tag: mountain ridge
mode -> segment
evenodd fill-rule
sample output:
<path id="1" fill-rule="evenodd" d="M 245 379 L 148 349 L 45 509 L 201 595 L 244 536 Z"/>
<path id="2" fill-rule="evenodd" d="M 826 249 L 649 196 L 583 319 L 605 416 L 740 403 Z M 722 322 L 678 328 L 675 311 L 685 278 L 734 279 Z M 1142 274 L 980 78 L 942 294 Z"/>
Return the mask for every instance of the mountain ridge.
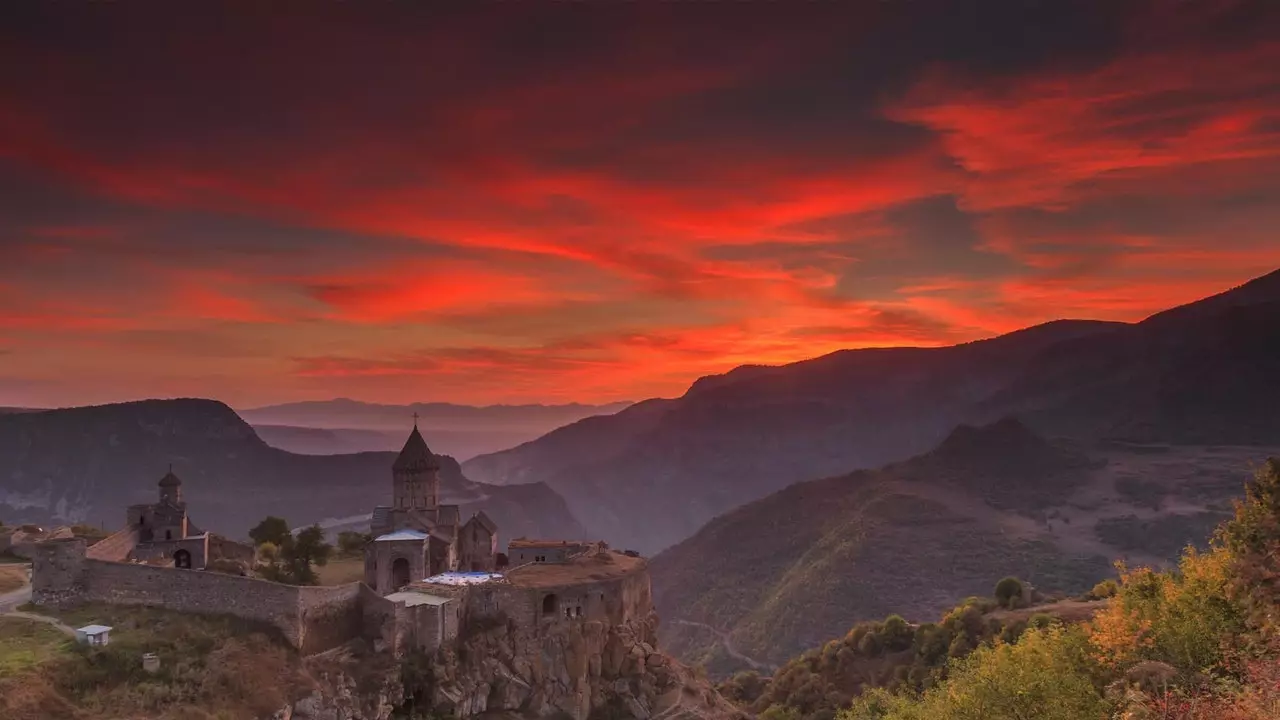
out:
<path id="1" fill-rule="evenodd" d="M 1092 442 L 1107 438 L 1199 444 L 1265 444 L 1280 435 L 1280 418 L 1267 409 L 1280 401 L 1280 271 L 1198 302 L 1154 314 L 1137 324 L 1063 319 L 996 337 L 948 347 L 845 350 L 782 366 L 747 366 L 695 381 L 684 395 L 650 406 L 648 412 L 621 412 L 574 428 L 575 444 L 554 433 L 518 447 L 465 461 L 468 476 L 490 483 L 541 481 L 558 490 L 592 532 L 652 554 L 679 541 L 716 515 L 793 483 L 906 460 L 936 446 L 959 424 L 987 424 L 1012 415 L 1040 433 Z"/>
<path id="2" fill-rule="evenodd" d="M 115 528 L 122 520 L 127 504 L 153 501 L 156 483 L 169 464 L 184 481 L 186 495 L 202 526 L 237 537 L 268 513 L 282 516 L 295 525 L 367 511 L 389 500 L 394 452 L 370 452 L 325 456 L 298 455 L 268 446 L 229 406 L 215 400 L 184 398 L 172 400 L 156 400 L 0 415 L 0 513 L 7 520 L 86 522 Z M 532 484 L 498 488 L 469 481 L 453 458 L 441 455 L 443 501 L 460 503 L 465 514 L 484 508 L 498 523 L 504 538 L 523 534 L 581 536 L 584 530 L 558 495 L 544 485 Z M 243 502 L 245 492 L 256 498 L 252 506 Z"/>

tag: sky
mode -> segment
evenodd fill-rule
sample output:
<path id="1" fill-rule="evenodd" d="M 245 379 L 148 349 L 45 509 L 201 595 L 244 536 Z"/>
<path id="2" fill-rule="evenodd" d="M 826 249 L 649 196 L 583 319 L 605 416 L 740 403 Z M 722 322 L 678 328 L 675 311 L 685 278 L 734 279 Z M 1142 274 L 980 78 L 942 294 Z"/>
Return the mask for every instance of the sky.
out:
<path id="1" fill-rule="evenodd" d="M 0 405 L 61 406 L 169 396 L 217 397 L 237 407 L 340 396 L 380 402 L 593 402 L 680 395 L 695 378 L 750 363 L 780 364 L 850 347 L 956 344 L 1063 317 L 1134 321 L 1280 268 L 1280 3 L 1207 0 L 955 0 L 644 2 L 492 2 L 471 3 L 6 3 L 0 11 Z"/>

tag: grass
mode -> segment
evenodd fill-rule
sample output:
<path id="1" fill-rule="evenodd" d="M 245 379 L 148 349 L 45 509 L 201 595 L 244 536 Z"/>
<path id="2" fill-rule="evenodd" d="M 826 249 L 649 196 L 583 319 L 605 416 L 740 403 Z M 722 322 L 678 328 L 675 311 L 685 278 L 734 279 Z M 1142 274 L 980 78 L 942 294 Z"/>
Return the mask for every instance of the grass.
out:
<path id="1" fill-rule="evenodd" d="M 319 584 L 326 586 L 341 585 L 364 580 L 364 562 L 363 557 L 335 557 L 326 564 L 315 568 Z"/>
<path id="2" fill-rule="evenodd" d="M 17 720 L 53 717 L 75 720 L 112 717 L 184 718 L 265 718 L 286 704 L 304 684 L 297 655 L 272 628 L 226 616 L 191 615 L 140 607 L 92 605 L 67 611 L 47 613 L 74 627 L 94 622 L 113 626 L 110 644 L 102 649 L 62 642 L 66 651 L 40 654 L 39 639 L 12 643 L 15 648 L 26 648 L 34 641 L 38 650 L 11 650 L 9 639 L 0 634 L 0 656 L 13 655 L 14 673 L 0 678 L 0 717 Z M 153 675 L 142 670 L 141 656 L 149 651 L 159 655 L 161 669 Z M 23 626 L 23 634 L 47 630 Z"/>
<path id="3" fill-rule="evenodd" d="M 0 565 L 0 594 L 7 593 L 21 588 L 27 584 L 26 566 L 18 565 Z"/>
<path id="4" fill-rule="evenodd" d="M 0 678 L 8 677 L 37 666 L 46 660 L 65 650 L 71 643 L 70 639 L 52 626 L 38 621 L 12 617 L 0 617 Z"/>

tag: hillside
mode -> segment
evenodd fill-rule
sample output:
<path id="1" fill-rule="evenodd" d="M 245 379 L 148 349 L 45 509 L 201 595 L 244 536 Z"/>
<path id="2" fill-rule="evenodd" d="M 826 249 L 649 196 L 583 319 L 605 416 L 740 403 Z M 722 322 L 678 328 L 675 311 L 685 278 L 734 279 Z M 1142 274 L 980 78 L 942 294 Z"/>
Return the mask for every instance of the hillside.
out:
<path id="1" fill-rule="evenodd" d="M 510 450 L 466 461 L 467 476 L 489 483 L 541 481 L 556 489 L 588 528 L 618 544 L 654 552 L 686 538 L 714 516 L 797 482 L 903 460 L 938 445 L 957 424 L 984 424 L 1014 414 L 1039 431 L 1088 442 L 1103 440 L 1204 445 L 1262 444 L 1280 437 L 1280 418 L 1272 410 L 1280 401 L 1280 275 L 1279 271 L 1229 292 L 1131 324 L 1063 320 L 987 340 L 950 347 L 850 350 L 779 367 L 747 367 L 696 382 L 681 398 L 646 404 L 566 428 Z"/>
<path id="2" fill-rule="evenodd" d="M 664 617 L 664 644 L 686 660 L 710 662 L 714 669 L 726 670 L 749 665 L 726 656 L 726 646 L 757 662 L 774 663 L 844 632 L 857 622 L 897 613 L 917 622 L 935 617 L 960 598 L 988 593 L 994 580 L 1009 574 L 1024 578 L 1040 589 L 1079 593 L 1110 573 L 1113 558 L 1155 563 L 1174 558 L 1186 543 L 1204 540 L 1205 532 L 1229 513 L 1231 498 L 1266 452 L 1257 448 L 1115 447 L 1084 452 L 1074 444 L 1046 440 L 1017 420 L 1005 419 L 984 427 L 959 427 L 930 453 L 879 469 L 800 483 L 718 517 L 688 539 L 654 557 L 651 566 L 655 596 Z"/>
<path id="3" fill-rule="evenodd" d="M 324 456 L 297 455 L 270 447 L 233 410 L 216 401 L 191 399 L 141 402 L 0 416 L 0 516 L 7 522 L 86 522 L 112 528 L 122 523 L 127 504 L 154 501 L 156 483 L 170 465 L 182 479 L 193 518 L 204 528 L 238 536 L 267 514 L 280 515 L 296 525 L 330 517 L 345 517 L 370 512 L 373 506 L 390 501 L 392 452 Z M 452 458 L 442 457 L 442 500 L 461 504 L 464 515 L 482 508 L 498 522 L 503 539 L 520 535 L 581 536 L 584 532 L 559 496 L 544 485 L 492 487 L 468 481 Z"/>
<path id="4" fill-rule="evenodd" d="M 346 399 L 292 403 L 241 410 L 240 415 L 255 428 L 262 439 L 274 447 L 304 454 L 333 454 L 348 452 L 399 450 L 405 423 L 416 413 L 419 425 L 431 438 L 436 452 L 465 460 L 474 456 L 506 449 L 537 438 L 559 427 L 593 416 L 613 414 L 630 406 L 626 402 L 592 405 L 587 404 L 466 406 L 447 403 L 419 403 L 400 405 L 368 403 Z"/>

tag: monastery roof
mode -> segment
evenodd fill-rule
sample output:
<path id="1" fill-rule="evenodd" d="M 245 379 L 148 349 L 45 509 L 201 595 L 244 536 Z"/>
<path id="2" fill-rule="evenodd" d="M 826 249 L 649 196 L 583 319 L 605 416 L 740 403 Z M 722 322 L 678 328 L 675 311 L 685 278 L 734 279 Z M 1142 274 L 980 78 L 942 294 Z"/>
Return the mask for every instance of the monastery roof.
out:
<path id="1" fill-rule="evenodd" d="M 478 572 L 445 572 L 425 579 L 423 582 L 432 584 L 458 586 L 463 585 L 475 585 L 504 580 L 504 575 L 500 573 Z"/>
<path id="2" fill-rule="evenodd" d="M 497 531 L 497 525 L 484 511 L 480 511 L 471 516 L 473 517 L 467 522 L 476 521 L 490 533 L 495 535 Z"/>
<path id="3" fill-rule="evenodd" d="M 586 541 L 566 540 L 516 538 L 509 541 L 508 548 L 551 548 L 574 547 L 583 547 L 588 546 L 592 543 Z"/>
<path id="4" fill-rule="evenodd" d="M 434 469 L 439 469 L 439 462 L 426 443 L 415 424 L 404 446 L 393 464 L 393 471 L 400 472 L 415 472 Z"/>
<path id="5" fill-rule="evenodd" d="M 428 538 L 428 534 L 417 530 L 405 528 L 378 537 L 374 539 L 375 542 L 384 541 L 419 540 L 423 540 Z"/>
<path id="6" fill-rule="evenodd" d="M 159 482 L 159 487 L 170 487 L 181 486 L 182 482 L 173 472 L 171 466 L 169 470 Z"/>
<path id="7" fill-rule="evenodd" d="M 411 607 L 419 605 L 432 605 L 439 606 L 450 602 L 452 598 L 438 596 L 416 591 L 402 591 L 387 595 L 386 599 L 395 602 L 403 602 L 407 607 Z"/>

